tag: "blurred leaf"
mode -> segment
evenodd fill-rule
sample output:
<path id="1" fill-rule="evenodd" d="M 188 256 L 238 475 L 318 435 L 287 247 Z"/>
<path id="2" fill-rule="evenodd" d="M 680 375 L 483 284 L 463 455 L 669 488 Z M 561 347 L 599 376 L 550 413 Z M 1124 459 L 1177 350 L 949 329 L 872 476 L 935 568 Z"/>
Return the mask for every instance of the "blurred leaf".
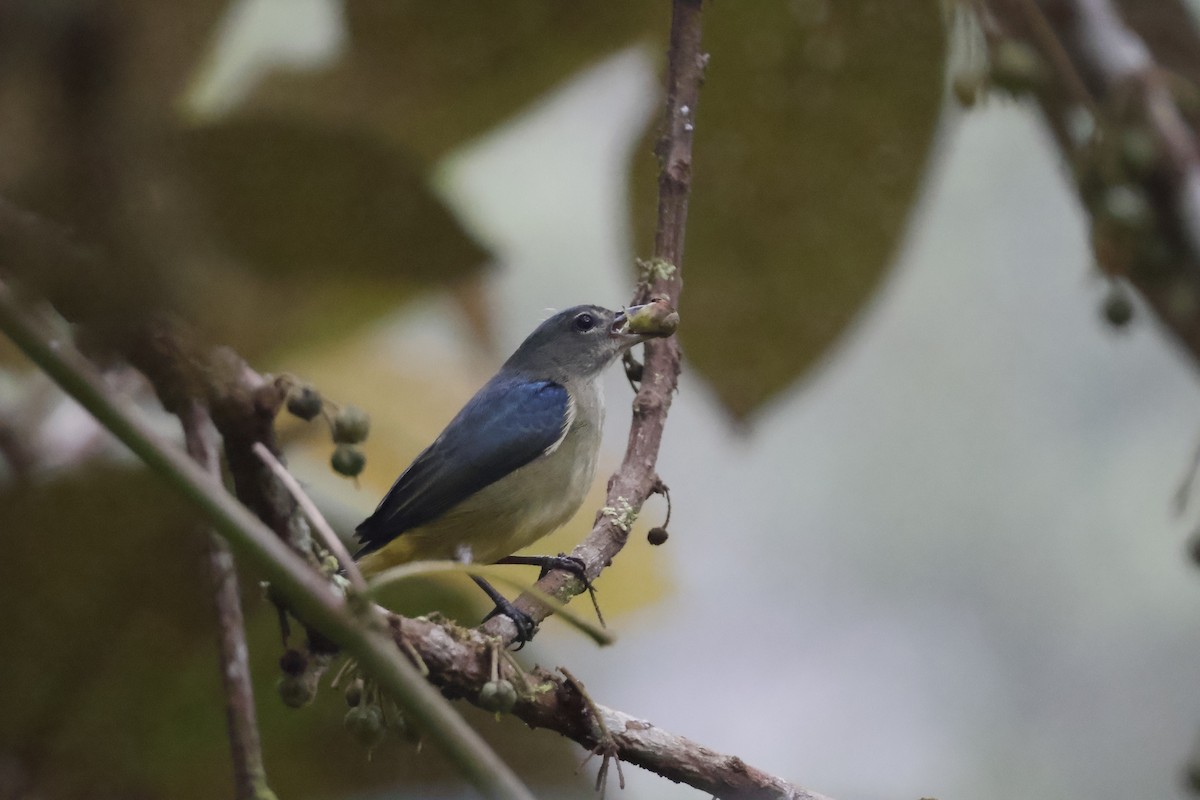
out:
<path id="1" fill-rule="evenodd" d="M 232 249 L 266 275 L 291 279 L 318 277 L 333 281 L 362 276 L 383 277 L 400 284 L 440 283 L 469 274 L 487 258 L 485 252 L 465 235 L 451 214 L 428 190 L 422 173 L 395 147 L 349 130 L 323 129 L 270 119 L 237 119 L 183 131 L 182 142 L 191 177 L 215 227 Z"/>
<path id="2" fill-rule="evenodd" d="M 124 470 L 117 472 L 93 472 L 68 480 L 7 491 L 0 503 L 0 528 L 7 532 L 0 567 L 0 601 L 9 613 L 0 682 L 21 690 L 4 692 L 0 714 L 0 749 L 17 755 L 42 796 L 147 793 L 147 763 L 162 759 L 179 768 L 180 782 L 192 779 L 224 793 L 231 784 L 225 772 L 219 781 L 201 780 L 204 752 L 163 752 L 173 745 L 148 736 L 162 715 L 179 711 L 170 693 L 176 673 L 163 665 L 180 665 L 205 649 L 210 615 L 197 579 L 201 539 L 182 523 L 181 506 L 146 474 Z M 223 734 L 219 714 L 199 719 L 189 715 L 177 720 L 180 730 L 203 731 L 214 741 Z M 214 671 L 207 685 L 200 683 L 191 690 L 211 696 L 217 679 Z"/>
<path id="3" fill-rule="evenodd" d="M 611 645 L 614 637 L 597 624 L 593 623 L 576 613 L 575 610 L 555 597 L 545 593 L 530 581 L 518 580 L 513 573 L 501 566 L 490 566 L 479 564 L 468 564 L 452 561 L 418 561 L 393 566 L 370 579 L 371 597 L 376 598 L 389 586 L 439 574 L 460 574 L 474 576 L 507 586 L 512 589 L 529 594 L 550 609 L 566 623 L 590 638 L 598 645 Z"/>
<path id="4" fill-rule="evenodd" d="M 129 95 L 128 106 L 143 113 L 153 108 L 163 118 L 173 115 L 177 101 L 201 58 L 210 47 L 217 24 L 233 3 L 228 0 L 190 0 L 180 3 L 165 3 L 160 0 L 119 0 L 110 4 L 123 38 L 121 72 L 123 91 Z M 88 6 L 91 2 L 76 2 L 80 6 Z"/>
<path id="5" fill-rule="evenodd" d="M 338 125 L 323 127 L 283 120 L 237 119 L 179 131 L 173 104 L 208 43 L 211 29 L 225 3 L 206 0 L 182 10 L 138 0 L 109 5 L 67 2 L 42 9 L 23 1 L 13 16 L 25 34 L 20 52 L 6 59 L 0 77 L 0 141 L 21 166 L 0 169 L 0 192 L 59 227 L 47 241 L 23 229 L 1 241 L 17 276 L 47 296 L 71 320 L 87 322 L 98 343 L 117 344 L 152 313 L 178 311 L 255 357 L 287 335 L 309 338 L 371 320 L 431 283 L 445 288 L 478 271 L 488 257 L 427 188 L 422 170 L 394 143 Z M 219 257 L 229 252 L 254 269 L 248 276 Z M 62 243 L 78 245 L 85 258 L 62 257 Z"/>
<path id="6" fill-rule="evenodd" d="M 480 135 L 592 61 L 646 35 L 663 43 L 669 16 L 669 5 L 635 1 L 563 3 L 552 0 L 523 0 L 519 3 L 423 2 L 416 0 L 355 0 L 344 7 L 352 43 L 341 61 L 325 72 L 275 72 L 248 100 L 247 107 L 337 122 L 404 145 L 430 162 L 471 137 Z"/>
<path id="7" fill-rule="evenodd" d="M 788 4 L 716 3 L 706 6 L 704 40 L 711 57 L 698 112 L 685 261 L 681 334 L 688 359 L 711 381 L 726 409 L 741 419 L 793 382 L 825 352 L 876 289 L 892 257 L 908 217 L 930 147 L 942 95 L 942 29 L 937 5 L 919 0 L 862 0 L 840 4 L 813 0 Z M 644 255 L 653 236 L 656 162 L 647 156 L 636 163 L 633 215 Z"/>
<path id="8" fill-rule="evenodd" d="M 236 343 L 251 358 L 283 343 L 293 348 L 334 333 L 341 334 L 388 312 L 419 291 L 434 286 L 459 287 L 484 266 L 489 254 L 473 241 L 427 185 L 423 174 L 398 147 L 353 131 L 316 127 L 285 120 L 240 118 L 182 131 L 181 144 L 195 196 L 225 245 L 253 271 L 250 280 L 229 276 L 233 284 L 216 293 L 213 312 L 219 316 L 236 307 L 243 326 Z M 240 301 L 226 297 L 238 293 Z"/>

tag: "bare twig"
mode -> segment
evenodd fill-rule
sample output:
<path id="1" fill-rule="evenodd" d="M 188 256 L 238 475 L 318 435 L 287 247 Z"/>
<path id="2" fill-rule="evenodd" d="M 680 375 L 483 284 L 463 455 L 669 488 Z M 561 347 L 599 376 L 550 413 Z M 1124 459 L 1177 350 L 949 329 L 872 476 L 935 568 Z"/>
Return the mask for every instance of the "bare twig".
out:
<path id="1" fill-rule="evenodd" d="M 368 586 L 355 562 L 341 540 L 332 529 L 319 510 L 295 478 L 271 452 L 260 442 L 256 442 L 253 446 L 252 450 L 287 488 L 315 531 L 338 560 L 355 590 L 365 596 L 368 591 Z"/>
<path id="2" fill-rule="evenodd" d="M 665 264 L 638 287 L 634 300 L 636 304 L 661 295 L 677 308 L 682 284 L 681 271 L 691 177 L 692 146 L 700 87 L 708 56 L 701 51 L 701 0 L 673 0 L 670 38 L 665 122 L 657 150 L 660 161 L 658 217 L 654 254 L 656 263 Z M 598 512 L 592 532 L 571 553 L 584 563 L 586 576 L 593 581 L 625 545 L 630 523 L 659 481 L 655 468 L 664 427 L 676 387 L 681 363 L 681 352 L 676 337 L 647 341 L 642 382 L 633 403 L 633 413 L 627 449 L 622 464 L 610 480 L 605 507 L 617 513 Z M 563 571 L 551 571 L 537 583 L 539 589 L 564 601 L 585 590 L 582 582 Z M 484 625 L 485 632 L 511 643 L 516 637 L 515 625 L 501 614 Z M 540 622 L 549 612 L 531 596 L 523 595 L 516 602 L 518 608 Z"/>
<path id="3" fill-rule="evenodd" d="M 257 721 L 236 566 L 228 544 L 209 527 L 204 531 L 209 540 L 209 564 L 218 624 L 218 639 L 222 681 L 226 696 L 226 714 L 234 771 L 235 797 L 239 800 L 275 800 L 267 781 Z M 220 480 L 219 446 L 216 431 L 201 403 L 192 402 L 179 413 L 188 453 L 216 481 Z"/>

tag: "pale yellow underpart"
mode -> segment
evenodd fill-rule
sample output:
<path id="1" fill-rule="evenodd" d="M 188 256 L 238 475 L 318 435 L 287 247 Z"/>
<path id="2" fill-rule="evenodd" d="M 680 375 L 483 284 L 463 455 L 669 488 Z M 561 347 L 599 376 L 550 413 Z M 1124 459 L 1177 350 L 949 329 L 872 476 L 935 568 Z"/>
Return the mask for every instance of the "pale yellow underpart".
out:
<path id="1" fill-rule="evenodd" d="M 533 543 L 566 523 L 582 505 L 595 473 L 598 448 L 588 444 L 598 436 L 589 424 L 571 414 L 570 428 L 557 447 L 511 474 L 485 488 L 429 524 L 404 532 L 379 550 L 357 561 L 364 575 L 370 576 L 393 566 L 417 560 L 456 559 L 465 544 L 474 563 L 492 563 Z M 524 481 L 533 481 L 543 486 L 539 496 L 555 498 L 534 508 L 511 490 L 514 485 L 529 485 Z"/>

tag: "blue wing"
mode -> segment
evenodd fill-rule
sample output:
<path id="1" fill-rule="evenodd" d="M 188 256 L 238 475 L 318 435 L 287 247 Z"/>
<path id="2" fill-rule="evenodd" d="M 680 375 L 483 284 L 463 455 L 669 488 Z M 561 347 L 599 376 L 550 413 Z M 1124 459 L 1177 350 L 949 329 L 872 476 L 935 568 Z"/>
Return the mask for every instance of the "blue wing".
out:
<path id="1" fill-rule="evenodd" d="M 357 527 L 357 536 L 362 545 L 355 557 L 377 550 L 402 533 L 432 521 L 468 497 L 540 456 L 563 436 L 571 402 L 566 388 L 554 382 L 510 378 L 490 380 L 467 404 L 425 451 L 402 473 L 372 515 Z"/>

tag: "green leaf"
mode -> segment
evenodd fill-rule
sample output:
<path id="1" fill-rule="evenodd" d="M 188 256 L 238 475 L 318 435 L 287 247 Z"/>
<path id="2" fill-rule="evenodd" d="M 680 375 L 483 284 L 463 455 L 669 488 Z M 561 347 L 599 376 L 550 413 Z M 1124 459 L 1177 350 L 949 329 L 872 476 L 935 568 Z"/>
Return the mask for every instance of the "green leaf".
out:
<path id="1" fill-rule="evenodd" d="M 242 118 L 182 131 L 182 143 L 192 179 L 211 220 L 236 253 L 246 258 L 264 274 L 291 279 L 301 276 L 386 278 L 401 284 L 439 283 L 472 273 L 487 256 L 484 251 L 466 236 L 454 217 L 428 189 L 423 172 L 400 148 L 352 131 L 298 124 L 285 120 Z"/>
<path id="2" fill-rule="evenodd" d="M 274 119 L 236 118 L 180 132 L 180 144 L 194 196 L 224 247 L 249 269 L 249 275 L 211 274 L 214 294 L 196 301 L 214 300 L 193 319 L 223 319 L 238 332 L 235 341 L 248 357 L 285 342 L 293 349 L 331 334 L 343 335 L 429 288 L 460 287 L 480 272 L 489 257 L 429 188 L 420 167 L 398 147 L 357 132 Z"/>

